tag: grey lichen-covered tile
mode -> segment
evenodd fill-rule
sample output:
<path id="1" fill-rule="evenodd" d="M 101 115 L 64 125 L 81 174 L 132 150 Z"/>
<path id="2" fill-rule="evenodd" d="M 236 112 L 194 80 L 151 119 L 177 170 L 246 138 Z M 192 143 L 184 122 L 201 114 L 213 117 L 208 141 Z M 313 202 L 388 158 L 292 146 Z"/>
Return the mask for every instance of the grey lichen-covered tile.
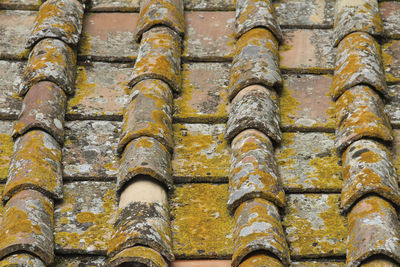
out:
<path id="1" fill-rule="evenodd" d="M 289 191 L 302 192 L 309 190 L 314 192 L 318 191 L 323 192 L 340 192 L 342 187 L 341 174 L 341 167 L 338 163 L 339 159 L 336 155 L 334 144 L 334 135 L 326 133 L 283 133 L 282 145 L 276 150 L 276 154 L 278 166 L 285 189 Z"/>
<path id="2" fill-rule="evenodd" d="M 39 9 L 40 5 L 42 4 L 43 0 L 5 0 L 0 3 L 0 7 L 1 9 L 12 10 L 35 10 Z"/>
<path id="3" fill-rule="evenodd" d="M 274 6 L 278 21 L 281 27 L 314 28 L 329 28 L 333 27 L 334 0 L 310 0 L 306 1 L 302 0 L 280 0 L 278 1 L 274 1 Z"/>
<path id="4" fill-rule="evenodd" d="M 386 79 L 388 83 L 399 83 L 400 81 L 400 40 L 390 40 L 382 45 L 382 49 L 383 63 L 385 71 Z"/>
<path id="5" fill-rule="evenodd" d="M 106 264 L 108 259 L 104 256 L 85 256 L 87 255 L 79 256 L 71 256 L 67 255 L 65 256 L 56 256 L 55 259 L 54 263 L 49 266 L 53 267 L 62 266 L 77 267 L 81 266 L 94 267 L 102 267 L 107 266 Z"/>
<path id="6" fill-rule="evenodd" d="M 204 181 L 210 181 L 214 182 L 223 181 L 227 181 L 229 166 L 229 154 L 226 140 L 224 136 L 225 130 L 225 124 L 219 124 L 209 125 L 207 124 L 173 124 L 174 136 L 174 142 L 175 144 L 172 163 L 174 179 L 175 182 Z"/>
<path id="7" fill-rule="evenodd" d="M 344 261 L 326 260 L 317 261 L 315 260 L 311 260 L 309 261 L 298 261 L 300 262 L 293 261 L 291 264 L 291 266 L 296 267 L 345 267 L 345 263 Z"/>
<path id="8" fill-rule="evenodd" d="M 387 115 L 390 121 L 393 128 L 399 128 L 400 126 L 400 84 L 395 84 L 393 85 L 389 85 L 388 88 L 390 97 L 389 100 L 385 106 L 385 112 Z"/>
<path id="9" fill-rule="evenodd" d="M 385 35 L 389 36 L 392 38 L 396 39 L 400 38 L 400 18 L 398 15 L 400 11 L 400 4 L 398 1 L 392 0 L 394 1 L 383 1 L 379 3 L 379 8 L 383 22 Z"/>
<path id="10" fill-rule="evenodd" d="M 21 76 L 23 72 L 25 63 L 20 62 L 6 61 L 0 60 L 0 78 L 2 85 L 0 88 L 0 117 L 3 119 L 16 119 L 19 114 L 22 107 L 22 98 L 18 94 L 18 88 L 21 81 Z"/>
<path id="11" fill-rule="evenodd" d="M 104 121 L 71 121 L 66 123 L 65 128 L 66 137 L 63 149 L 63 173 L 65 178 L 83 178 L 106 179 L 116 177 L 118 166 L 118 157 L 116 151 L 117 144 L 119 140 L 119 132 L 120 122 Z"/>
<path id="12" fill-rule="evenodd" d="M 112 61 L 120 61 L 133 62 L 137 55 L 138 45 L 134 40 L 134 32 L 136 28 L 136 24 L 138 17 L 138 13 L 125 13 L 121 12 L 117 13 L 104 13 L 101 12 L 97 13 L 87 13 L 85 16 L 81 38 L 78 48 L 78 56 L 83 58 L 109 62 Z"/>
<path id="13" fill-rule="evenodd" d="M 9 171 L 9 168 L 14 149 L 14 141 L 11 135 L 11 129 L 13 128 L 14 122 L 10 121 L 0 121 L 0 181 L 4 183 L 6 179 Z"/>
<path id="14" fill-rule="evenodd" d="M 392 161 L 397 171 L 397 174 L 399 178 L 400 176 L 400 130 L 396 129 L 394 130 L 393 131 L 393 136 L 394 138 L 392 146 L 392 154 L 393 158 Z"/>
<path id="15" fill-rule="evenodd" d="M 92 254 L 104 254 L 108 248 L 108 243 L 111 237 L 117 203 L 115 197 L 114 183 L 108 182 L 96 182 L 92 181 L 88 182 L 72 182 L 64 185 L 64 198 L 62 202 L 56 205 L 55 212 L 55 251 L 63 254 L 67 253 Z"/>
<path id="16" fill-rule="evenodd" d="M 298 194 L 290 195 L 287 195 L 287 205 L 283 222 L 286 233 L 286 237 L 289 243 L 291 258 L 313 258 L 338 256 L 343 257 L 346 252 L 346 241 L 347 233 L 346 218 L 340 215 L 338 206 L 340 194 Z"/>
<path id="17" fill-rule="evenodd" d="M 112 11 L 137 12 L 139 11 L 140 0 L 116 0 L 118 1 L 112 0 L 92 0 L 91 2 L 91 6 L 90 11 L 102 12 L 105 11 L 109 12 Z"/>
<path id="18" fill-rule="evenodd" d="M 89 65 L 82 65 L 77 67 L 77 76 L 75 84 L 75 94 L 69 99 L 67 107 L 67 118 L 72 119 L 108 119 L 112 120 L 117 119 L 122 119 L 123 107 L 128 103 L 129 97 L 129 91 L 126 85 L 133 67 L 129 64 L 95 62 Z"/>
<path id="19" fill-rule="evenodd" d="M 138 265 L 157 267 L 168 267 L 169 265 L 161 254 L 155 250 L 151 248 L 143 246 L 138 245 L 133 247 L 127 248 L 123 250 L 113 257 L 109 259 L 109 267 L 115 267 L 123 265 Z"/>
<path id="20" fill-rule="evenodd" d="M 0 58 L 13 59 L 22 59 L 27 58 L 29 54 L 29 50 L 25 49 L 25 45 L 30 33 L 31 27 L 38 12 L 30 11 L 20 11 L 2 10 L 0 13 L 0 30 L 2 34 L 2 38 L 0 40 Z"/>
<path id="21" fill-rule="evenodd" d="M 235 9 L 235 0 L 185 0 L 184 3 L 185 10 L 192 11 L 234 11 Z"/>
<path id="22" fill-rule="evenodd" d="M 4 267 L 9 266 L 25 266 L 40 267 L 44 267 L 46 266 L 41 259 L 30 254 L 29 254 L 22 251 L 19 253 L 10 255 L 4 258 L 0 261 L 0 266 Z"/>

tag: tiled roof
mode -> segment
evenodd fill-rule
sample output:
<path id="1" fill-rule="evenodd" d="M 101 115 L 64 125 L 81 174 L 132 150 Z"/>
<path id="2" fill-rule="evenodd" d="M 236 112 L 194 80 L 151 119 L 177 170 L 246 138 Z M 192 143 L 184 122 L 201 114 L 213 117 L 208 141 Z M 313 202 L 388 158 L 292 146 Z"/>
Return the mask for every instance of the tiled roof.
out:
<path id="1" fill-rule="evenodd" d="M 400 262 L 398 207 L 400 203 L 398 184 L 400 145 L 400 2 L 393 0 L 266 0 L 133 0 L 61 0 L 1 0 L 0 7 L 0 185 L 4 205 L 0 207 L 0 266 L 115 266 L 137 262 L 146 266 L 203 267 L 222 266 L 397 266 Z"/>

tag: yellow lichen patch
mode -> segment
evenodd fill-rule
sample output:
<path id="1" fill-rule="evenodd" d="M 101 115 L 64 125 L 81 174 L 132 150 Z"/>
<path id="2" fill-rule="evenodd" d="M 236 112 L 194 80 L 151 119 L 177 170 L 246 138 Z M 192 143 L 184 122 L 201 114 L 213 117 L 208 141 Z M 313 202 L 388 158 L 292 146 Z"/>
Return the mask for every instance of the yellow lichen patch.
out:
<path id="1" fill-rule="evenodd" d="M 95 83 L 88 83 L 87 78 L 86 71 L 84 66 L 78 66 L 77 71 L 77 76 L 75 86 L 76 89 L 75 94 L 69 101 L 68 104 L 69 109 L 73 109 L 73 107 L 78 105 L 82 103 L 82 101 L 95 93 L 95 89 L 96 85 Z"/>
<path id="2" fill-rule="evenodd" d="M 7 134 L 0 134 L 0 179 L 4 179 L 7 177 L 9 166 L 13 152 L 13 141 L 11 135 Z"/>
<path id="3" fill-rule="evenodd" d="M 224 137 L 225 125 L 221 124 L 210 125 L 202 124 L 173 124 L 174 134 L 174 139 L 175 147 L 172 164 L 175 176 L 181 177 L 185 179 L 197 179 L 208 178 L 214 180 L 219 180 L 227 177 L 230 164 L 229 161 L 229 155 L 227 147 L 227 143 Z"/>
<path id="4" fill-rule="evenodd" d="M 396 40 L 393 40 L 393 41 L 385 43 L 382 47 L 382 56 L 383 62 L 385 69 L 386 80 L 389 82 L 395 83 L 396 82 L 400 82 L 400 76 L 396 75 L 399 73 L 394 74 L 393 71 L 395 71 L 396 72 L 399 60 L 393 56 L 399 53 L 400 41 Z"/>
<path id="5" fill-rule="evenodd" d="M 280 98 L 280 102 L 281 120 L 283 125 L 293 125 L 295 122 L 294 118 L 297 117 L 297 113 L 300 109 L 297 107 L 301 104 L 300 103 L 295 96 L 293 96 L 291 91 L 285 86 L 284 85 Z"/>
<path id="6" fill-rule="evenodd" d="M 174 252 L 177 257 L 185 256 L 206 257 L 225 257 L 231 255 L 232 251 L 232 242 L 233 220 L 229 215 L 226 206 L 228 198 L 228 184 L 223 184 L 219 185 L 213 184 L 187 184 L 176 187 L 171 201 L 172 205 L 172 215 L 174 219 L 172 224 L 174 248 Z"/>
<path id="7" fill-rule="evenodd" d="M 292 256 L 303 257 L 315 257 L 313 258 L 332 256 L 344 256 L 346 253 L 346 246 L 347 228 L 345 224 L 345 218 L 339 214 L 338 204 L 339 202 L 339 194 L 306 194 L 304 195 L 289 195 L 287 208 L 283 223 L 286 228 L 286 233 Z"/>
<path id="8" fill-rule="evenodd" d="M 83 31 L 81 35 L 80 41 L 79 44 L 79 54 L 88 55 L 89 55 L 92 49 L 91 44 L 91 38 L 89 34 L 87 32 Z"/>

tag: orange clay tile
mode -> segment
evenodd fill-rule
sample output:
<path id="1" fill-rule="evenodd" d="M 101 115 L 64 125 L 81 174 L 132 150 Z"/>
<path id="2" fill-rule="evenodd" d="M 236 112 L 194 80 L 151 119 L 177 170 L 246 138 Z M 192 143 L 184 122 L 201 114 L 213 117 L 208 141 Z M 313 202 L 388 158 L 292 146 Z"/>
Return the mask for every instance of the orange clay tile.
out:
<path id="1" fill-rule="evenodd" d="M 365 33 L 357 32 L 349 35 L 340 43 L 337 50 L 335 74 L 331 88 L 331 92 L 332 96 L 335 100 L 347 90 L 357 85 L 368 85 L 383 95 L 387 96 L 387 89 L 383 67 L 381 60 L 380 48 L 378 43 L 370 35 Z"/>
<path id="2" fill-rule="evenodd" d="M 66 92 L 65 93 L 70 95 L 74 93 L 74 85 L 76 72 L 75 68 L 76 64 L 76 54 L 70 47 L 60 40 L 51 38 L 43 39 L 36 44 L 30 54 L 28 62 L 23 75 L 19 93 L 21 96 L 25 95 L 30 88 L 37 82 L 46 80 L 54 83 Z"/>
<path id="3" fill-rule="evenodd" d="M 232 63 L 229 90 L 229 98 L 232 100 L 239 92 L 241 90 L 247 86 L 258 84 L 269 88 L 273 88 L 279 91 L 282 85 L 282 79 L 279 68 L 278 44 L 272 33 L 265 29 L 261 28 L 255 28 L 243 34 L 236 44 L 234 59 Z"/>
<path id="4" fill-rule="evenodd" d="M 117 189 L 121 190 L 125 184 L 126 184 L 137 176 L 142 175 L 155 179 L 162 183 L 166 186 L 170 188 L 173 184 L 171 173 L 172 172 L 171 168 L 170 155 L 165 147 L 160 142 L 153 138 L 144 136 L 133 140 L 127 145 L 122 155 L 117 184 Z"/>
<path id="5" fill-rule="evenodd" d="M 167 27 L 155 27 L 144 33 L 142 39 L 137 60 L 134 67 L 129 86 L 132 87 L 139 82 L 148 79 L 160 79 L 169 85 L 175 93 L 179 93 L 181 90 L 180 57 L 181 53 L 181 39 L 177 34 Z"/>
<path id="6" fill-rule="evenodd" d="M 45 267 L 46 265 L 37 257 L 33 256 L 33 255 L 22 252 L 19 253 L 10 255 L 6 257 L 0 261 L 0 265 L 1 267 L 20 266 L 28 266 L 41 267 Z"/>
<path id="7" fill-rule="evenodd" d="M 229 182 L 230 186 L 229 189 L 230 193 L 227 205 L 229 210 L 233 213 L 236 208 L 242 203 L 253 198 L 262 198 L 270 201 L 279 207 L 285 206 L 285 195 L 279 174 L 274 154 L 274 149 L 272 143 L 267 136 L 256 130 L 251 129 L 243 131 L 233 139 L 231 146 L 231 151 L 232 155 Z"/>
<path id="8" fill-rule="evenodd" d="M 382 101 L 379 96 L 372 89 L 367 86 L 356 86 L 344 92 L 345 93 L 336 101 L 336 136 L 335 145 L 339 154 L 340 154 L 353 142 L 362 138 L 376 138 L 383 141 L 393 141 L 391 126 L 387 116 L 384 111 L 384 106 Z"/>
<path id="9" fill-rule="evenodd" d="M 256 129 L 262 132 L 276 143 L 279 144 L 281 140 L 280 119 L 280 110 L 277 101 L 277 95 L 274 90 L 271 90 L 259 85 L 253 85 L 245 88 L 235 97 L 231 106 L 227 126 L 225 138 L 230 142 L 237 134 L 246 129 Z"/>
<path id="10" fill-rule="evenodd" d="M 237 267 L 248 254 L 257 251 L 264 251 L 268 253 L 271 253 L 280 259 L 286 265 L 290 263 L 289 249 L 280 220 L 280 216 L 277 208 L 270 202 L 256 197 L 255 199 L 247 201 L 241 204 L 235 212 L 235 219 L 236 223 L 233 235 L 234 239 L 234 245 L 232 259 L 232 266 Z"/>
<path id="11" fill-rule="evenodd" d="M 44 81 L 35 84 L 32 86 L 24 98 L 22 109 L 17 122 L 14 127 L 12 136 L 15 138 L 24 134 L 28 131 L 34 129 L 39 129 L 45 131 L 51 135 L 61 144 L 63 144 L 64 138 L 64 120 L 66 104 L 66 96 L 63 90 L 53 83 L 51 82 Z"/>
<path id="12" fill-rule="evenodd" d="M 62 189 L 61 151 L 61 147 L 54 138 L 45 132 L 37 130 L 32 130 L 17 139 L 14 152 L 11 163 L 6 186 L 3 193 L 3 200 L 7 201 L 16 193 L 22 190 L 29 189 L 37 190 L 51 198 L 58 199 L 62 199 L 63 194 Z"/>
<path id="13" fill-rule="evenodd" d="M 123 250 L 109 260 L 109 265 L 107 266 L 113 267 L 120 266 L 123 264 L 127 265 L 128 264 L 142 264 L 143 266 L 162 267 L 168 267 L 167 263 L 161 255 L 156 251 L 151 248 L 142 246 L 134 246 L 136 247 L 131 247 Z"/>
<path id="14" fill-rule="evenodd" d="M 21 251 L 29 252 L 31 254 L 37 256 L 48 266 L 54 260 L 53 215 L 53 201 L 39 192 L 34 190 L 23 190 L 11 198 L 6 204 L 0 231 L 0 257 L 2 258 L 10 254 Z"/>
<path id="15" fill-rule="evenodd" d="M 168 209 L 167 207 L 160 203 L 131 202 L 128 205 L 118 212 L 114 226 L 114 233 L 109 243 L 108 256 L 113 257 L 125 249 L 140 245 L 143 245 L 149 247 L 162 254 L 169 261 L 174 261 L 174 255 L 172 252 L 171 241 L 171 233 Z"/>
<path id="16" fill-rule="evenodd" d="M 150 79 L 141 81 L 133 87 L 130 97 L 133 100 L 126 106 L 123 118 L 121 138 L 118 147 L 118 151 L 121 153 L 126 145 L 132 140 L 144 136 L 151 137 L 156 139 L 168 149 L 171 153 L 173 149 L 172 128 L 172 92 L 167 84 L 159 80 Z"/>
<path id="17" fill-rule="evenodd" d="M 282 267 L 284 266 L 280 260 L 272 256 L 265 254 L 259 253 L 254 254 L 256 255 L 252 255 L 248 257 L 239 264 L 239 267 L 263 267 L 267 266 L 272 267 Z"/>
<path id="18" fill-rule="evenodd" d="M 349 233 L 347 245 L 347 253 L 346 262 L 347 266 L 359 266 L 361 262 L 372 256 L 379 255 L 384 255 L 396 261 L 400 265 L 399 224 L 395 208 L 387 201 L 377 196 L 369 196 L 359 201 L 352 209 L 348 216 L 348 227 Z"/>
<path id="19" fill-rule="evenodd" d="M 374 36 L 379 36 L 383 35 L 383 25 L 381 17 L 379 12 L 378 1 L 376 0 L 361 0 L 357 1 L 347 0 L 337 0 L 336 3 L 336 10 L 334 26 L 335 30 L 333 36 L 334 46 L 337 46 L 341 40 L 349 34 L 356 32 L 364 32 L 370 34 Z"/>
<path id="20" fill-rule="evenodd" d="M 82 28 L 82 23 L 84 10 L 82 4 L 77 0 L 48 0 L 41 5 L 33 26 L 31 34 L 27 42 L 27 48 L 31 48 L 42 39 L 49 38 L 57 38 L 74 47 L 78 43 Z"/>
<path id="21" fill-rule="evenodd" d="M 136 31 L 136 40 L 139 41 L 144 33 L 150 29 L 155 26 L 165 26 L 176 32 L 178 34 L 183 36 L 185 31 L 183 12 L 184 14 L 183 0 L 143 0 L 140 5 L 140 12 L 137 26 Z"/>
<path id="22" fill-rule="evenodd" d="M 273 4 L 271 0 L 262 1 L 248 0 L 236 0 L 236 12 L 237 12 L 235 25 L 236 27 L 236 38 L 240 38 L 243 34 L 254 28 L 258 27 L 265 28 L 272 32 L 277 40 L 282 41 L 282 33 L 281 31 L 275 15 Z"/>
<path id="23" fill-rule="evenodd" d="M 351 206 L 358 200 L 368 194 L 375 194 L 387 199 L 400 206 L 400 196 L 398 186 L 398 178 L 394 167 L 390 158 L 390 153 L 386 147 L 378 142 L 366 139 L 362 139 L 355 142 L 349 146 L 343 156 L 343 176 L 344 184 L 341 197 L 341 207 L 344 211 L 348 211 Z"/>

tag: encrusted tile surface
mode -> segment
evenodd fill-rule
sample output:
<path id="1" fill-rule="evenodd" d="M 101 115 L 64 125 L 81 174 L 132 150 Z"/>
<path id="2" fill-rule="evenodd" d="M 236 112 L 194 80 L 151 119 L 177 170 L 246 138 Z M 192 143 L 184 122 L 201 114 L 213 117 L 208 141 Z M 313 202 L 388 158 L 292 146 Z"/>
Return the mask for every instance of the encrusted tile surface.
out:
<path id="1" fill-rule="evenodd" d="M 394 0 L 392 1 L 382 1 L 379 5 L 380 11 L 384 25 L 384 31 L 386 35 L 388 35 L 393 38 L 398 39 L 400 38 L 400 18 L 398 15 L 400 11 L 400 4 L 398 1 Z"/>
<path id="2" fill-rule="evenodd" d="M 104 256 L 71 256 L 65 255 L 67 256 L 56 256 L 54 263 L 49 266 L 54 267 L 60 266 L 71 267 L 77 267 L 81 266 L 90 267 L 102 267 L 107 266 L 106 264 L 108 259 Z"/>
<path id="3" fill-rule="evenodd" d="M 399 83 L 400 81 L 400 40 L 392 40 L 382 45 L 382 49 L 383 61 L 386 77 L 386 80 L 390 83 Z M 399 13 L 400 11 L 400 6 L 399 8 Z"/>
<path id="4" fill-rule="evenodd" d="M 0 3 L 0 8 L 9 9 L 13 9 L 32 10 L 36 10 L 39 8 L 43 1 L 41 0 L 5 0 Z"/>
<path id="5" fill-rule="evenodd" d="M 12 137 L 11 136 L 11 132 L 13 125 L 13 123 L 9 121 L 0 121 L 0 181 L 4 182 L 4 181 L 7 177 L 9 167 L 13 153 L 14 142 Z"/>
<path id="6" fill-rule="evenodd" d="M 22 98 L 18 94 L 18 90 L 19 84 L 21 80 L 21 75 L 24 69 L 24 63 L 7 61 L 0 60 L 0 78 L 1 82 L 0 91 L 0 117 L 8 119 L 16 119 L 19 114 L 20 110 L 22 106 Z"/>
<path id="7" fill-rule="evenodd" d="M 386 104 L 385 108 L 385 112 L 387 115 L 390 121 L 393 128 L 398 128 L 400 125 L 400 84 L 395 84 L 397 85 L 389 85 L 388 88 L 390 97 L 391 96 L 388 103 Z"/>

